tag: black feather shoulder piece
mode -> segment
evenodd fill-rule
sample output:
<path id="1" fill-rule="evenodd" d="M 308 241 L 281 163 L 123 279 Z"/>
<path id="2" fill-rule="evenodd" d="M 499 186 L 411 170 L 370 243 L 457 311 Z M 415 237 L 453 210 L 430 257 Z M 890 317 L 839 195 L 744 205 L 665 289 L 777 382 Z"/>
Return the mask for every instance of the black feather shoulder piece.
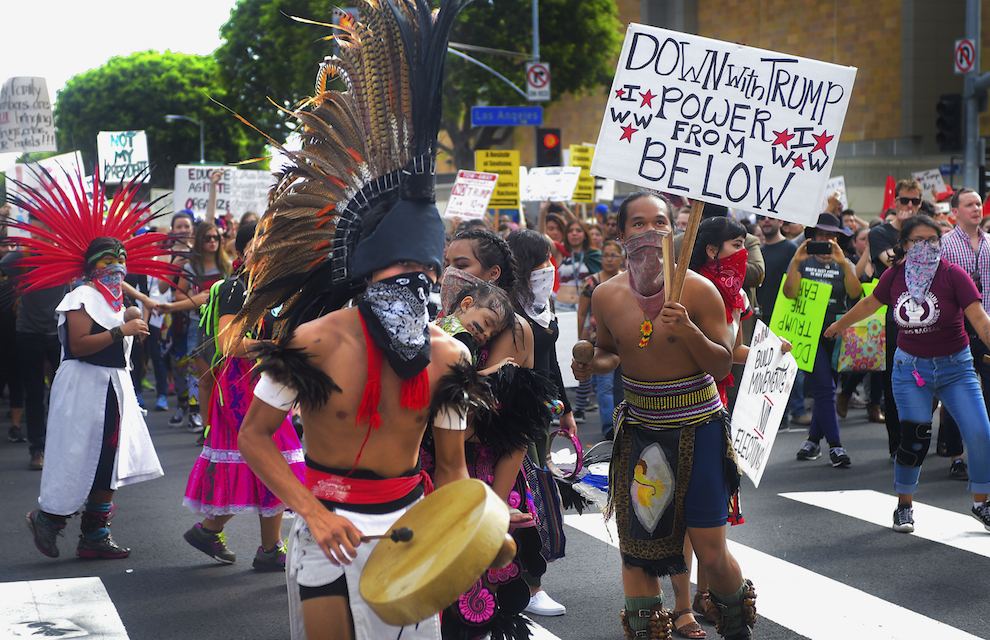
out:
<path id="1" fill-rule="evenodd" d="M 299 401 L 303 406 L 316 409 L 324 406 L 329 400 L 332 393 L 342 391 L 329 375 L 310 361 L 312 357 L 302 349 L 287 346 L 291 337 L 291 333 L 278 343 L 261 342 L 250 350 L 251 356 L 260 359 L 253 372 L 257 374 L 265 373 L 274 380 L 295 390 Z"/>
<path id="2" fill-rule="evenodd" d="M 486 379 L 495 401 L 494 411 L 475 416 L 474 427 L 478 439 L 501 453 L 527 446 L 539 438 L 545 438 L 547 427 L 553 416 L 547 403 L 557 397 L 556 386 L 548 376 L 541 372 L 506 364 Z"/>
<path id="3" fill-rule="evenodd" d="M 433 395 L 429 410 L 429 417 L 428 424 L 432 426 L 441 407 L 451 407 L 461 416 L 466 416 L 469 412 L 473 415 L 483 415 L 492 411 L 493 400 L 490 390 L 471 364 L 466 360 L 450 367 L 449 371 L 441 378 Z"/>

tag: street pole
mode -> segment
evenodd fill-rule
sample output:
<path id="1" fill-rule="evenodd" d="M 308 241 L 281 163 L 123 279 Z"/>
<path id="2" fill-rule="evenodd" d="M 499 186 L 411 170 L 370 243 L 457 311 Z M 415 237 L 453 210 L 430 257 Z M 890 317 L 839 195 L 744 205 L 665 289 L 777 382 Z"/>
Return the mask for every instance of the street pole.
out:
<path id="1" fill-rule="evenodd" d="M 974 60 L 971 70 L 965 74 L 964 87 L 964 117 L 965 127 L 963 187 L 976 189 L 980 186 L 979 172 L 984 156 L 984 152 L 979 133 L 979 114 L 978 95 L 986 91 L 986 84 L 980 89 L 978 85 L 980 80 L 986 80 L 980 77 L 980 27 L 981 11 L 980 0 L 967 0 L 966 9 L 965 37 L 976 43 L 974 50 Z"/>
<path id="2" fill-rule="evenodd" d="M 204 135 L 204 123 L 202 117 L 199 121 L 200 129 L 200 152 L 201 158 L 200 163 L 205 165 L 205 158 Z"/>
<path id="3" fill-rule="evenodd" d="M 538 0 L 532 0 L 532 18 L 533 40 L 533 62 L 539 62 L 540 58 L 540 53 L 539 49 L 540 45 L 539 38 L 539 21 Z"/>

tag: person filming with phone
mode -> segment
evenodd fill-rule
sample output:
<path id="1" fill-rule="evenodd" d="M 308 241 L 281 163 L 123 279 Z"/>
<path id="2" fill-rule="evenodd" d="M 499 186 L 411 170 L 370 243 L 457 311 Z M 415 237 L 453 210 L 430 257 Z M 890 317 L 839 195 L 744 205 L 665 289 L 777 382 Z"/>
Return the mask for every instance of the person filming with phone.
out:
<path id="1" fill-rule="evenodd" d="M 802 278 L 832 285 L 823 327 L 827 327 L 849 308 L 848 301 L 860 298 L 862 286 L 851 263 L 838 243 L 839 236 L 850 236 L 851 232 L 843 228 L 838 218 L 830 213 L 821 213 L 815 227 L 808 227 L 805 231 L 806 240 L 798 247 L 790 263 L 782 292 L 789 299 L 799 298 Z M 821 455 L 820 439 L 824 436 L 829 446 L 829 459 L 833 467 L 849 467 L 852 461 L 841 443 L 835 401 L 835 385 L 837 376 L 830 363 L 835 340 L 822 337 L 820 341 L 811 375 L 814 404 L 808 437 L 797 453 L 797 460 L 815 460 Z"/>

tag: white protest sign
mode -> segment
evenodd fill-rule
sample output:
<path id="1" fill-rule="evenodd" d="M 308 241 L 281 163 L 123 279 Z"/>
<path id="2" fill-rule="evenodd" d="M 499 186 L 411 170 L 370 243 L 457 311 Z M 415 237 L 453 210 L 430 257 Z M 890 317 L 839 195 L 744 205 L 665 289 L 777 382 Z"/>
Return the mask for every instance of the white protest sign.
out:
<path id="1" fill-rule="evenodd" d="M 628 28 L 603 118 L 591 172 L 598 176 L 813 226 L 817 220 L 856 75 L 856 69 L 633 23 Z"/>
<path id="2" fill-rule="evenodd" d="M 100 177 L 105 184 L 115 184 L 123 182 L 128 182 L 147 168 L 149 160 L 146 131 L 100 131 L 97 136 L 97 141 Z M 141 181 L 146 183 L 150 178 L 150 174 L 146 172 Z"/>
<path id="3" fill-rule="evenodd" d="M 246 212 L 253 212 L 260 218 L 267 208 L 269 191 L 276 182 L 275 177 L 270 171 L 258 170 L 249 170 L 226 168 L 233 169 L 232 180 L 230 187 L 229 204 L 225 211 L 233 215 L 235 220 L 239 220 Z"/>
<path id="4" fill-rule="evenodd" d="M 759 320 L 755 328 L 747 360 L 738 391 L 731 419 L 733 434 L 733 444 L 741 470 L 758 486 L 766 467 L 779 425 L 784 414 L 798 368 L 795 359 L 788 353 L 784 355 L 781 351 L 782 341 Z"/>
<path id="5" fill-rule="evenodd" d="M 944 193 L 948 190 L 941 173 L 938 169 L 932 169 L 927 171 L 911 173 L 912 177 L 919 181 L 922 186 L 922 197 L 929 199 Z"/>
<path id="6" fill-rule="evenodd" d="M 581 167 L 568 167 L 535 167 L 528 170 L 523 184 L 520 198 L 523 202 L 536 201 L 554 201 L 558 202 L 571 200 L 581 174 Z"/>
<path id="7" fill-rule="evenodd" d="M 233 175 L 236 169 L 232 167 L 203 165 L 176 165 L 174 174 L 173 211 L 179 211 L 185 209 L 191 210 L 197 218 L 203 218 L 206 214 L 210 188 L 210 175 L 215 171 L 223 171 L 223 176 L 217 186 L 216 217 L 222 217 L 227 213 L 230 207 L 230 197 L 233 186 Z"/>
<path id="8" fill-rule="evenodd" d="M 6 80 L 0 88 L 0 153 L 19 152 L 33 153 L 57 151 L 53 114 L 45 77 L 13 77 Z"/>
<path id="9" fill-rule="evenodd" d="M 835 193 L 838 192 L 843 211 L 849 208 L 844 179 L 844 176 L 836 176 L 829 179 L 826 184 L 825 194 L 825 198 L 822 205 L 822 212 L 828 208 L 828 198 Z"/>
<path id="10" fill-rule="evenodd" d="M 4 172 L 9 179 L 6 183 L 6 187 L 9 192 L 24 200 L 31 200 L 32 197 L 28 189 L 35 189 L 43 193 L 47 193 L 42 185 L 58 184 L 70 199 L 74 199 L 71 183 L 78 189 L 77 176 L 82 173 L 83 162 L 80 151 L 75 152 L 54 156 L 38 161 L 33 161 L 29 164 L 17 163 L 7 168 Z M 17 221 L 28 223 L 28 211 L 12 203 L 10 213 Z M 18 229 L 8 228 L 8 235 L 22 237 L 28 234 Z M 92 196 L 92 181 L 83 178 L 88 197 Z M 74 201 L 69 204 L 74 208 Z"/>
<path id="11" fill-rule="evenodd" d="M 444 213 L 445 218 L 479 219 L 484 217 L 498 181 L 499 174 L 461 170 L 459 171 Z"/>

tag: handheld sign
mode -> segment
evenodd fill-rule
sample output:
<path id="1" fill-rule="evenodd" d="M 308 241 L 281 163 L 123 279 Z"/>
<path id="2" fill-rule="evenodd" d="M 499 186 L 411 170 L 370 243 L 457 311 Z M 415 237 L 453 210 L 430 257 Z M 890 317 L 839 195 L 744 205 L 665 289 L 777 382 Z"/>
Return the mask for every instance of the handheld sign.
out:
<path id="1" fill-rule="evenodd" d="M 101 179 L 107 184 L 126 183 L 148 168 L 149 158 L 146 131 L 100 131 L 97 135 L 97 145 Z M 150 173 L 145 173 L 141 182 L 146 182 L 150 180 Z"/>
<path id="2" fill-rule="evenodd" d="M 591 173 L 644 187 L 814 226 L 820 212 L 855 78 L 856 69 L 633 23 L 628 27 L 597 142 Z"/>
<path id="3" fill-rule="evenodd" d="M 495 191 L 489 203 L 489 207 L 497 209 L 502 208 L 515 209 L 519 208 L 520 182 L 519 176 L 520 170 L 520 152 L 516 150 L 477 150 L 475 154 L 475 167 L 477 171 L 495 173 L 499 176 Z"/>
<path id="4" fill-rule="evenodd" d="M 759 320 L 755 328 L 747 360 L 740 384 L 731 420 L 733 435 L 733 444 L 740 468 L 758 487 L 766 466 L 797 373 L 797 364 L 792 356 L 781 352 L 782 341 Z"/>
<path id="5" fill-rule="evenodd" d="M 33 153 L 57 151 L 53 114 L 45 77 L 13 77 L 7 79 L 0 87 L 0 153 L 19 152 Z"/>
<path id="6" fill-rule="evenodd" d="M 463 219 L 479 219 L 484 217 L 498 181 L 499 175 L 495 173 L 490 173 L 459 170 L 443 216 L 447 218 L 459 217 Z"/>
<path id="7" fill-rule="evenodd" d="M 580 167 L 572 166 L 565 167 L 537 167 L 529 169 L 522 189 L 521 198 L 522 202 L 539 201 L 571 201 L 582 171 Z"/>
<path id="8" fill-rule="evenodd" d="M 921 172 L 912 172 L 912 177 L 919 181 L 922 186 L 922 197 L 928 197 L 941 198 L 949 196 L 954 192 L 945 185 L 940 169 L 933 169 Z"/>
<path id="9" fill-rule="evenodd" d="M 778 293 L 770 323 L 770 327 L 776 334 L 792 343 L 793 347 L 792 353 L 799 369 L 812 373 L 824 326 L 824 321 L 833 285 L 802 278 L 798 297 L 792 300 L 784 296 L 783 289 L 786 277 L 782 279 L 781 287 Z"/>

